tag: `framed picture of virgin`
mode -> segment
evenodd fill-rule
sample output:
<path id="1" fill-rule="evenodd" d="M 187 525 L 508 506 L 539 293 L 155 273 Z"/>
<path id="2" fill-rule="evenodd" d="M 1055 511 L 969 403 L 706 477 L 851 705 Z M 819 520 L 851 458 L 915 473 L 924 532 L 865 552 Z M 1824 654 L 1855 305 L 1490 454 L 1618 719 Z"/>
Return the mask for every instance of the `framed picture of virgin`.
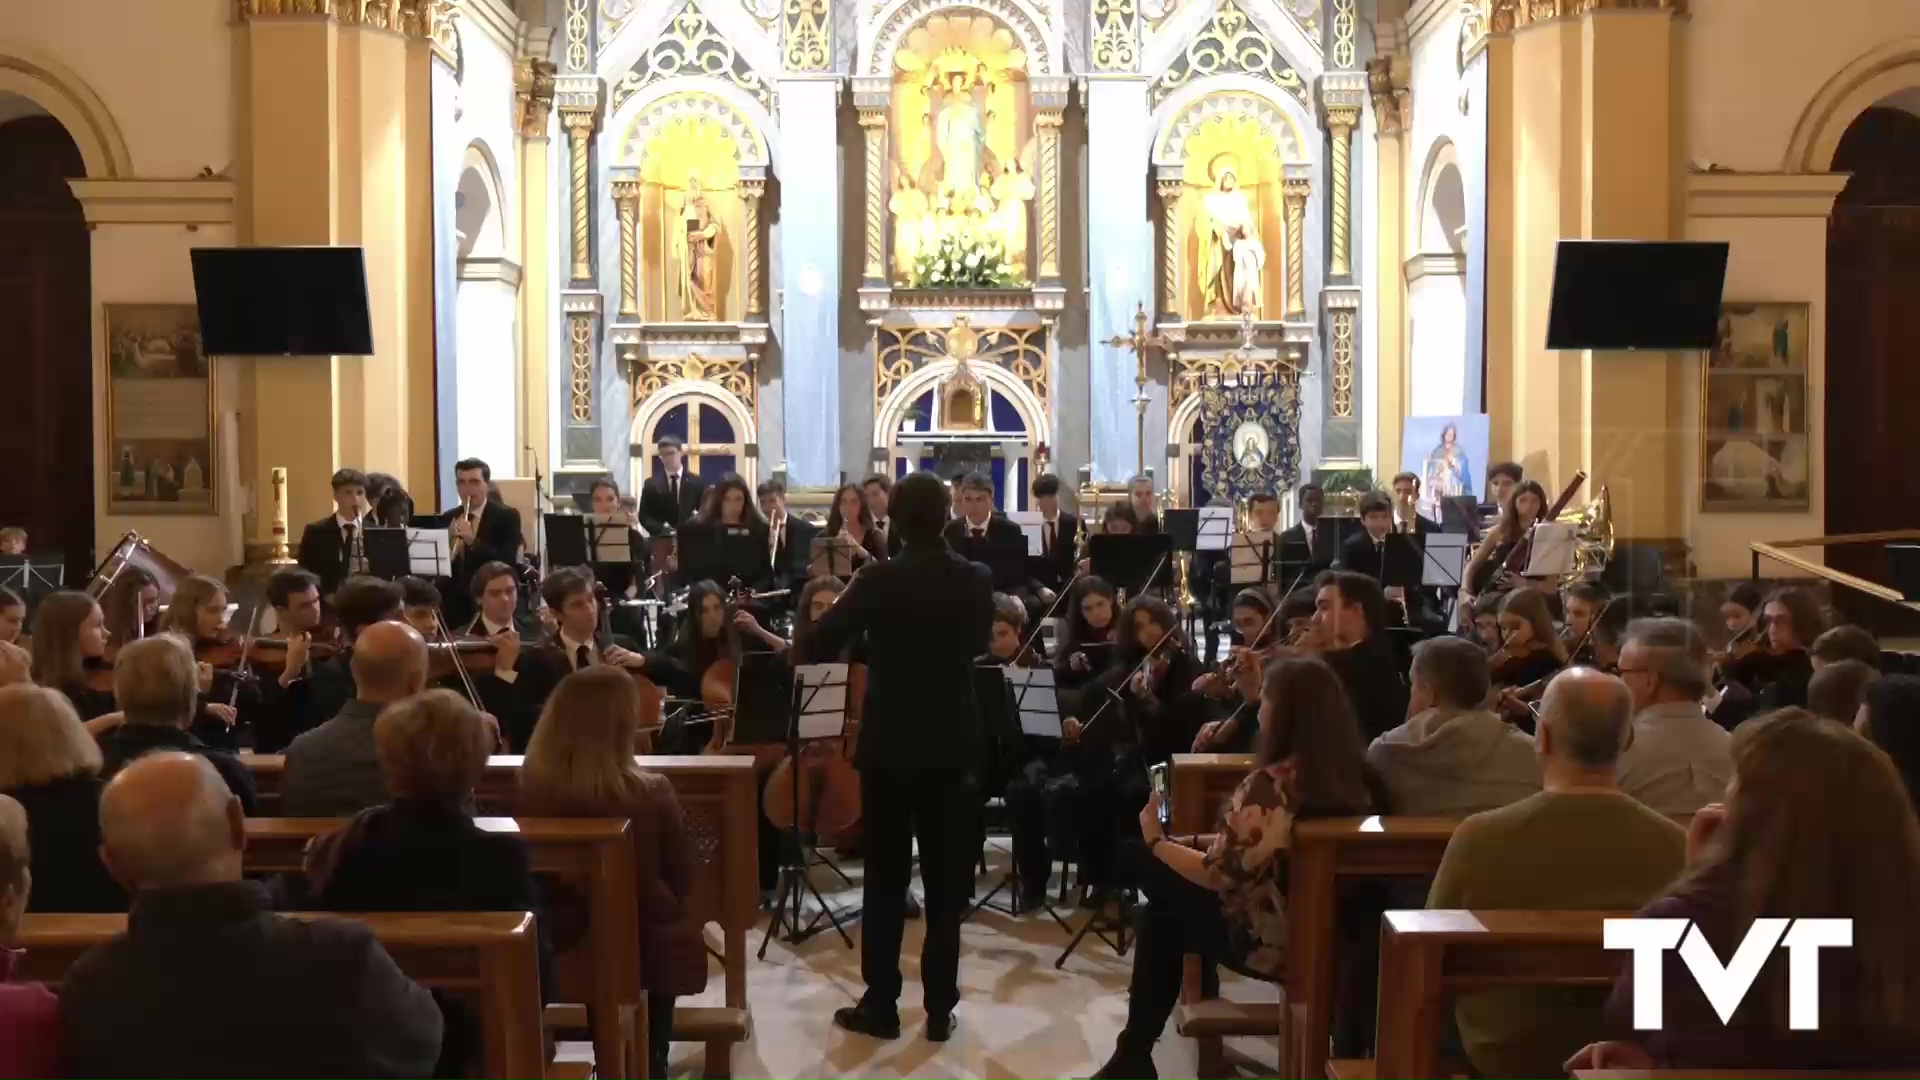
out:
<path id="1" fill-rule="evenodd" d="M 106 438 L 108 514 L 212 515 L 218 513 L 217 454 L 213 361 L 202 352 L 195 305 L 189 304 L 110 304 L 105 306 L 107 353 Z"/>
<path id="2" fill-rule="evenodd" d="M 1723 304 L 1715 345 L 1703 368 L 1700 469 L 1701 509 L 1706 512 L 1785 512 L 1806 510 L 1810 504 L 1810 435 L 1808 358 L 1810 323 L 1810 303 L 1732 302 Z"/>

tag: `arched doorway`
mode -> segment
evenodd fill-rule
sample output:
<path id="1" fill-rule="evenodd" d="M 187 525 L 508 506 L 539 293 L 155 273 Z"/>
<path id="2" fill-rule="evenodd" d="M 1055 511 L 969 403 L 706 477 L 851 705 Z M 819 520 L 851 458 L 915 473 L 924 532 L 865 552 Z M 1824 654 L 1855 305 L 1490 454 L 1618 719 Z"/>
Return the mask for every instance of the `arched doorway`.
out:
<path id="1" fill-rule="evenodd" d="M 81 151 L 60 123 L 27 98 L 0 91 L 0 362 L 11 403 L 0 426 L 0 491 L 8 494 L 0 524 L 25 526 L 34 552 L 62 553 L 70 586 L 82 581 L 92 566 L 94 519 L 90 243 L 82 210 L 66 181 L 87 175 Z"/>
<path id="2" fill-rule="evenodd" d="M 516 318 L 520 269 L 508 259 L 500 180 L 494 161 L 481 144 L 469 145 L 455 193 L 455 233 L 457 286 L 455 304 L 458 421 L 455 430 L 457 455 L 498 463 L 519 461 L 519 389 Z"/>
<path id="3" fill-rule="evenodd" d="M 1835 153 L 1830 170 L 1853 174 L 1831 213 L 1827 255 L 1825 524 L 1828 535 L 1920 527 L 1920 443 L 1912 437 L 1911 410 L 1920 393 L 1920 307 L 1912 299 L 1920 293 L 1920 105 L 1894 98 L 1864 112 L 1848 127 Z M 1852 545 L 1828 549 L 1828 564 L 1876 581 L 1890 581 L 1884 550 L 1880 545 Z M 1851 615 L 1878 620 L 1887 608 L 1838 593 L 1834 599 Z"/>
<path id="4" fill-rule="evenodd" d="M 1407 267 L 1411 352 L 1408 409 L 1411 416 L 1451 415 L 1479 410 L 1468 408 L 1464 398 L 1467 381 L 1467 322 L 1464 185 L 1452 142 L 1443 140 L 1435 149 L 1424 176 L 1419 214 L 1418 253 Z"/>

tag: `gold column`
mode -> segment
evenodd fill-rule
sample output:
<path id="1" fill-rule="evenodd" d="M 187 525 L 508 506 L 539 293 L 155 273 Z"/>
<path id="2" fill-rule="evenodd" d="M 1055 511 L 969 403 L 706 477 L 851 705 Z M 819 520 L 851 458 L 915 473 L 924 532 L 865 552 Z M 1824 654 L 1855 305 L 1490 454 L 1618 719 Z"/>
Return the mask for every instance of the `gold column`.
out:
<path id="1" fill-rule="evenodd" d="M 589 161 L 590 141 L 597 125 L 597 111 L 568 108 L 562 110 L 562 122 L 568 136 L 570 172 L 572 244 L 571 279 L 576 282 L 590 281 L 592 277 L 590 233 L 590 202 Z"/>
<path id="2" fill-rule="evenodd" d="M 1335 308 L 1330 313 L 1330 355 L 1332 372 L 1330 414 L 1334 419 L 1351 419 L 1354 415 L 1354 332 L 1356 312 L 1353 307 Z"/>
<path id="3" fill-rule="evenodd" d="M 1180 270 L 1180 239 L 1178 234 L 1179 208 L 1185 185 L 1181 178 L 1160 178 L 1155 185 L 1162 209 L 1160 285 L 1162 318 L 1182 317 Z"/>
<path id="4" fill-rule="evenodd" d="M 869 286 L 884 286 L 889 279 L 885 239 L 887 185 L 886 168 L 886 112 L 884 107 L 860 107 L 858 113 L 858 121 L 864 136 L 866 193 L 865 202 L 865 237 L 863 283 Z"/>
<path id="5" fill-rule="evenodd" d="M 520 257 L 522 261 L 522 282 L 518 300 L 520 387 L 519 445 L 532 447 L 543 472 L 551 470 L 550 354 L 550 300 L 557 288 L 550 256 L 552 227 L 549 178 L 550 124 L 555 91 L 556 66 L 550 61 L 528 56 L 515 63 L 516 123 L 520 138 Z M 532 475 L 534 461 L 526 461 L 517 472 Z"/>
<path id="6" fill-rule="evenodd" d="M 761 208 L 765 190 L 765 180 L 760 178 L 741 178 L 741 195 L 744 210 L 745 304 L 745 321 L 756 321 L 765 315 L 762 259 Z"/>
<path id="7" fill-rule="evenodd" d="M 1359 109 L 1355 106 L 1330 106 L 1327 110 L 1327 121 L 1331 136 L 1330 173 L 1332 195 L 1331 218 L 1331 249 L 1329 259 L 1329 273 L 1332 278 L 1350 277 L 1350 207 L 1351 149 L 1352 133 L 1358 121 Z"/>
<path id="8" fill-rule="evenodd" d="M 1057 111 L 1038 113 L 1033 120 L 1039 139 L 1039 168 L 1040 232 L 1038 277 L 1042 280 L 1057 280 L 1060 276 L 1058 249 L 1059 211 L 1059 145 L 1062 117 Z"/>
<path id="9" fill-rule="evenodd" d="M 641 184 L 637 177 L 637 168 L 629 167 L 611 182 L 612 195 L 617 209 L 620 256 L 619 277 L 620 286 L 618 314 L 623 319 L 637 319 L 639 315 L 639 301 L 638 216 L 641 192 Z"/>
<path id="10" fill-rule="evenodd" d="M 1305 238 L 1306 204 L 1311 191 L 1311 181 L 1303 177 L 1287 176 L 1282 187 L 1286 230 L 1286 301 L 1285 318 L 1293 322 L 1305 318 Z"/>

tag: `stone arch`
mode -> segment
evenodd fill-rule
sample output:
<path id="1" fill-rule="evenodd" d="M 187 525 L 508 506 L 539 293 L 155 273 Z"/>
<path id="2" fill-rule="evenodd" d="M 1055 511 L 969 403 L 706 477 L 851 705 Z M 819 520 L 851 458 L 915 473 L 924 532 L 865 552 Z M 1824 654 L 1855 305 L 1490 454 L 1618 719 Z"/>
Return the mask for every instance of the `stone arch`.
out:
<path id="1" fill-rule="evenodd" d="M 922 394 L 937 390 L 942 381 L 958 367 L 957 360 L 947 359 L 930 362 L 903 379 L 882 404 L 877 416 L 873 436 L 873 445 L 878 448 L 889 448 L 896 439 L 907 412 Z M 975 362 L 968 365 L 969 372 L 994 391 L 1006 397 L 1020 417 L 1027 430 L 1029 444 L 1052 443 L 1045 404 L 1012 373 L 1000 365 Z"/>
<path id="2" fill-rule="evenodd" d="M 763 133 L 777 130 L 770 115 L 753 99 L 725 81 L 700 77 L 665 80 L 646 87 L 626 102 L 607 127 L 615 136 L 614 159 L 617 164 L 635 164 L 650 139 L 663 125 L 684 117 L 700 116 L 722 125 L 733 140 L 741 167 L 768 167 L 778 159 L 775 146 Z"/>
<path id="3" fill-rule="evenodd" d="M 459 261 L 470 258 L 501 258 L 507 254 L 506 211 L 499 168 L 491 151 L 482 140 L 474 140 L 467 148 L 455 196 L 455 213 Z"/>
<path id="4" fill-rule="evenodd" d="M 1867 109 L 1904 90 L 1920 87 L 1920 37 L 1908 37 L 1885 44 L 1855 59 L 1832 76 L 1813 97 L 1793 129 L 1781 171 L 1788 173 L 1825 173 L 1831 171 L 1834 154 L 1851 124 Z"/>
<path id="5" fill-rule="evenodd" d="M 637 493 L 648 476 L 653 459 L 654 430 L 673 408 L 680 405 L 688 406 L 690 413 L 703 405 L 715 408 L 724 415 L 733 429 L 734 443 L 742 447 L 758 442 L 758 432 L 753 408 L 719 383 L 706 380 L 681 379 L 665 384 L 637 404 L 629 432 L 629 445 L 648 447 L 645 453 L 636 453 L 631 463 L 630 491 Z M 737 472 L 751 485 L 756 482 L 753 459 L 741 456 L 736 458 Z"/>
<path id="6" fill-rule="evenodd" d="M 1297 102 L 1258 79 L 1237 75 L 1214 77 L 1185 88 L 1168 97 L 1154 112 L 1154 122 L 1148 127 L 1153 139 L 1151 154 L 1153 165 L 1183 165 L 1186 160 L 1186 140 L 1205 123 L 1219 116 L 1231 115 L 1246 116 L 1262 126 L 1285 152 L 1287 163 L 1315 164 L 1315 144 L 1303 134 L 1316 128 Z"/>
<path id="7" fill-rule="evenodd" d="M 870 76 L 891 76 L 895 52 L 909 32 L 932 15 L 952 12 L 971 11 L 987 15 L 997 20 L 1013 34 L 1026 54 L 1029 75 L 1053 75 L 1061 72 L 1060 56 L 1048 31 L 1049 20 L 1027 0 L 890 0 L 877 13 L 869 25 L 876 28 L 873 39 L 866 44 L 857 69 Z"/>
<path id="8" fill-rule="evenodd" d="M 89 180 L 132 177 L 133 166 L 124 138 L 106 105 L 79 76 L 61 64 L 33 51 L 10 44 L 0 44 L 0 92 L 11 92 L 34 102 L 63 126 L 80 151 Z"/>
<path id="9" fill-rule="evenodd" d="M 1415 220 L 1418 224 L 1418 250 L 1423 253 L 1445 253 L 1464 254 L 1464 241 L 1459 231 L 1465 227 L 1465 204 L 1463 178 L 1458 163 L 1455 145 L 1450 138 L 1443 136 L 1432 145 L 1423 171 Z"/>

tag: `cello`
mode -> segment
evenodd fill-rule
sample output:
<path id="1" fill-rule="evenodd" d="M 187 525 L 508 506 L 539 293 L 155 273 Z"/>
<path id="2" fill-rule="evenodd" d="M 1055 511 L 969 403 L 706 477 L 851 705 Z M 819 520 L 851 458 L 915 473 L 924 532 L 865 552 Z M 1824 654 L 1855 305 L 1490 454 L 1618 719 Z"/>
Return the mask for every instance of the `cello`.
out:
<path id="1" fill-rule="evenodd" d="M 834 835 L 843 847 L 855 841 L 860 832 L 863 811 L 859 775 L 853 763 L 858 743 L 868 675 L 865 663 L 848 662 L 845 695 L 846 720 L 840 737 L 813 740 L 800 747 L 798 761 L 790 751 L 776 764 L 763 789 L 763 809 L 769 823 L 782 830 L 800 828 L 817 836 Z"/>

